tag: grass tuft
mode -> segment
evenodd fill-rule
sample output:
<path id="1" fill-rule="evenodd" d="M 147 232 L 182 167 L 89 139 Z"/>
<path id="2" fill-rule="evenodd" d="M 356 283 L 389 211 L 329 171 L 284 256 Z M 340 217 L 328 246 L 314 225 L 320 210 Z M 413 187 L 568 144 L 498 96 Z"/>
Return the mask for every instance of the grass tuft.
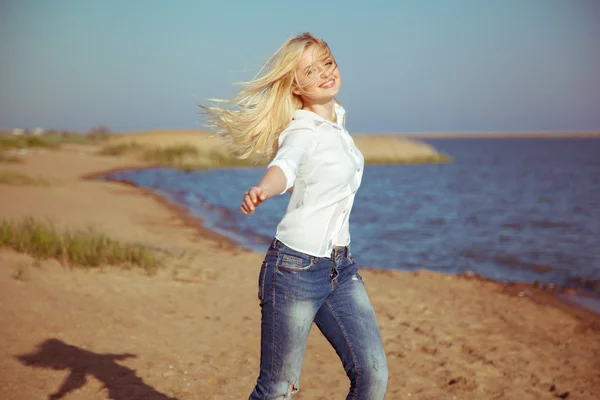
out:
<path id="1" fill-rule="evenodd" d="M 156 147 L 152 149 L 147 149 L 142 155 L 142 160 L 168 165 L 174 165 L 181 164 L 186 159 L 197 157 L 200 153 L 199 149 L 195 146 L 183 144 L 164 147 Z"/>
<path id="2" fill-rule="evenodd" d="M 159 147 L 146 151 L 143 157 L 145 161 L 151 161 L 155 163 L 179 169 L 185 171 L 199 170 L 213 168 L 222 168 L 246 166 L 255 166 L 259 164 L 249 159 L 239 159 L 222 147 L 203 148 L 185 144 L 164 147 Z"/>
<path id="3" fill-rule="evenodd" d="M 142 149 L 143 146 L 137 143 L 133 142 L 129 142 L 127 143 L 121 143 L 106 145 L 99 150 L 98 154 L 102 155 L 111 156 L 119 156 L 128 153 L 132 151 L 136 151 Z"/>
<path id="4" fill-rule="evenodd" d="M 17 172 L 11 171 L 0 171 L 0 184 L 4 184 L 18 186 L 49 186 L 50 184 L 47 180 L 37 177 L 32 177 L 28 175 Z"/>
<path id="5" fill-rule="evenodd" d="M 104 265 L 112 265 L 135 266 L 140 267 L 150 274 L 155 273 L 162 264 L 156 253 L 147 247 L 138 244 L 122 243 L 92 229 L 81 231 L 75 231 L 67 230 L 60 232 L 50 223 L 41 223 L 30 216 L 18 222 L 5 220 L 0 222 L 0 246 L 10 248 L 16 251 L 28 254 L 37 259 L 56 259 L 64 265 L 69 265 L 89 267 L 96 267 Z"/>
<path id="6" fill-rule="evenodd" d="M 146 145 L 131 141 L 133 142 L 117 143 L 104 146 L 98 153 L 102 155 L 119 156 L 126 154 L 133 154 L 143 161 L 164 166 L 175 168 L 185 171 L 190 171 L 210 168 L 223 167 L 252 166 L 258 165 L 253 160 L 242 160 L 235 157 L 223 148 L 215 147 L 211 147 L 205 148 L 190 144 L 180 143 L 176 143 L 171 145 L 159 146 Z"/>
<path id="7" fill-rule="evenodd" d="M 9 136 L 4 137 L 0 137 L 0 148 L 9 149 L 39 148 L 54 148 L 58 147 L 58 142 L 54 140 L 49 140 L 49 138 L 41 136 L 19 136 L 15 137 Z"/>
<path id="8" fill-rule="evenodd" d="M 108 140 L 108 137 L 95 134 L 60 133 L 53 133 L 36 136 L 0 136 L 0 149 L 17 149 L 36 148 L 57 149 L 63 144 L 92 144 Z"/>

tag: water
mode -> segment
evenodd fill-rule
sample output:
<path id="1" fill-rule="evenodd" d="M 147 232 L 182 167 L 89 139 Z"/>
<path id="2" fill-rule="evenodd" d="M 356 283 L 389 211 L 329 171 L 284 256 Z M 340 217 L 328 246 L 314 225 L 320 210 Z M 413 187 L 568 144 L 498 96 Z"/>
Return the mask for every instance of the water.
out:
<path id="1" fill-rule="evenodd" d="M 570 139 L 442 139 L 428 140 L 433 146 L 455 158 L 454 163 L 439 165 L 394 166 L 367 166 L 351 217 L 352 248 L 358 262 L 365 267 L 408 270 L 426 269 L 447 273 L 471 271 L 496 280 L 553 283 L 586 288 L 600 293 L 600 139 Z M 259 181 L 264 169 L 226 169 L 189 173 L 160 168 L 112 173 L 111 178 L 126 179 L 140 186 L 150 188 L 189 209 L 191 214 L 202 217 L 207 226 L 230 237 L 244 247 L 264 252 L 285 210 L 289 195 L 280 196 L 264 203 L 254 215 L 244 216 L 238 208 L 245 190 Z"/>

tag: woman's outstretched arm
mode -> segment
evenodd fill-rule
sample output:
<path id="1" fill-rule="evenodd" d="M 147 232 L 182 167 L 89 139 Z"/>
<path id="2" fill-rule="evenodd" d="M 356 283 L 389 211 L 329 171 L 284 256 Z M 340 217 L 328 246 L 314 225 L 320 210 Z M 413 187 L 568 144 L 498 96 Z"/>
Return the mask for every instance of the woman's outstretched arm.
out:
<path id="1" fill-rule="evenodd" d="M 245 214 L 252 214 L 256 208 L 263 202 L 274 195 L 279 194 L 285 191 L 287 184 L 287 179 L 282 169 L 279 166 L 275 165 L 267 169 L 257 186 L 250 188 L 246 193 L 239 209 Z"/>
<path id="2" fill-rule="evenodd" d="M 244 214 L 253 213 L 256 207 L 270 197 L 280 194 L 282 194 L 291 189 L 294 185 L 299 167 L 303 162 L 313 154 L 318 144 L 314 131 L 303 129 L 295 129 L 281 133 L 278 152 L 269 164 L 265 173 L 257 186 L 253 187 L 245 194 L 244 199 L 240 208 Z"/>

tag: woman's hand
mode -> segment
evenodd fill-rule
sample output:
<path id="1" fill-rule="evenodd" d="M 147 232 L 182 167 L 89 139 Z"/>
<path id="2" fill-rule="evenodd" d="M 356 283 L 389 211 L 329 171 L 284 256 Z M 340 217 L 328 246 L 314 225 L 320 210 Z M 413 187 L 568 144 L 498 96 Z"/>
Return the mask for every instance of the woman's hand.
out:
<path id="1" fill-rule="evenodd" d="M 251 188 L 247 191 L 241 204 L 240 209 L 245 215 L 254 213 L 255 208 L 257 207 L 269 197 L 269 193 L 263 188 L 259 186 Z"/>

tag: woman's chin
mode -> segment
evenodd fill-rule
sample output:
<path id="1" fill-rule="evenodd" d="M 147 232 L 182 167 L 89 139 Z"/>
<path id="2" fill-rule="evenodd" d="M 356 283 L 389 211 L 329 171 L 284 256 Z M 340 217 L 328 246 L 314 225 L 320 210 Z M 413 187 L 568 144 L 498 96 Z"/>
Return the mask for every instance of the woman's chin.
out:
<path id="1" fill-rule="evenodd" d="M 331 96 L 332 98 L 336 96 L 339 93 L 340 89 L 340 85 L 338 84 L 331 88 L 327 89 L 327 95 Z"/>
<path id="2" fill-rule="evenodd" d="M 339 92 L 339 87 L 331 87 L 333 88 L 325 89 L 321 89 L 317 96 L 316 100 L 320 100 L 318 102 L 325 103 L 334 99 L 337 95 Z"/>

